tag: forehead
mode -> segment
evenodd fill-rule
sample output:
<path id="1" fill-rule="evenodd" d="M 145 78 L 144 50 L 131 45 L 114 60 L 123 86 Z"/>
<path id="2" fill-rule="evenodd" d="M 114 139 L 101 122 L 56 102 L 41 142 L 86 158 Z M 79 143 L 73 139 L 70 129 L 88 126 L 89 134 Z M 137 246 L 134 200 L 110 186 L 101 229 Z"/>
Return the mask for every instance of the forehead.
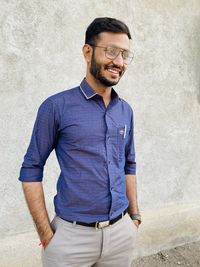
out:
<path id="1" fill-rule="evenodd" d="M 124 49 L 130 49 L 130 41 L 127 35 L 128 34 L 122 33 L 104 32 L 103 32 L 99 34 L 98 42 L 97 40 L 98 45 L 108 46 L 113 46 L 118 47 Z"/>

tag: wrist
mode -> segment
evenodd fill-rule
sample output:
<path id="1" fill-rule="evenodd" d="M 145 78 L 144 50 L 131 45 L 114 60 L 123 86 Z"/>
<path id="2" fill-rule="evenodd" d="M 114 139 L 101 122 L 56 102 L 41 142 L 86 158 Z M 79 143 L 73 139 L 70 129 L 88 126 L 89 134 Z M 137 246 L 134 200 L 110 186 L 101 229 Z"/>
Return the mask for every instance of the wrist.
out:
<path id="1" fill-rule="evenodd" d="M 138 221 L 138 225 L 140 225 L 142 222 L 141 215 L 138 213 L 132 213 L 134 214 L 129 214 L 130 218 L 134 221 Z"/>

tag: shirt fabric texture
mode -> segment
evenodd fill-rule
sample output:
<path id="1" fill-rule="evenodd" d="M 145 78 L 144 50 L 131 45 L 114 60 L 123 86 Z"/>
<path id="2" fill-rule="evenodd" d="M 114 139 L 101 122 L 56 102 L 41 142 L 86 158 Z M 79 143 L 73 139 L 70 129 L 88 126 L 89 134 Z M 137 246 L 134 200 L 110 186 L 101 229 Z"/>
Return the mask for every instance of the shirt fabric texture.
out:
<path id="1" fill-rule="evenodd" d="M 126 187 L 125 174 L 131 174 L 135 175 L 136 171 L 134 140 L 133 135 L 134 127 L 133 111 L 126 101 L 120 98 L 113 88 L 111 94 L 111 100 L 108 106 L 106 107 L 101 96 L 94 91 L 84 79 L 78 87 L 58 93 L 46 99 L 39 108 L 30 143 L 25 156 L 20 172 L 19 180 L 23 182 L 41 182 L 43 178 L 43 171 L 45 163 L 50 153 L 55 149 L 56 154 L 61 171 L 57 184 L 57 193 L 54 199 L 55 211 L 58 216 L 66 220 L 75 221 L 80 221 L 88 223 L 99 221 L 110 220 L 116 217 L 128 207 L 128 200 L 126 194 Z"/>

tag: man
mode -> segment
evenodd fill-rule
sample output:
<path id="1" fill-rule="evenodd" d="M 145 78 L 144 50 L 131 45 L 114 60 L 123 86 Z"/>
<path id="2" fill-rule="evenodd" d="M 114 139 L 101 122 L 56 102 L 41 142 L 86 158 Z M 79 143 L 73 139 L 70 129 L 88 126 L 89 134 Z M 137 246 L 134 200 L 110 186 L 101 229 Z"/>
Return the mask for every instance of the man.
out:
<path id="1" fill-rule="evenodd" d="M 19 178 L 22 183 L 27 203 L 36 226 L 43 248 L 42 254 L 43 266 L 48 267 L 105 267 L 109 266 L 118 267 L 131 266 L 132 256 L 136 243 L 137 228 L 141 221 L 137 204 L 136 183 L 136 168 L 133 135 L 133 113 L 131 107 L 119 97 L 112 87 L 117 84 L 124 73 L 133 56 L 130 50 L 130 41 L 131 37 L 128 27 L 121 21 L 111 18 L 97 18 L 87 27 L 85 43 L 83 47 L 83 54 L 87 64 L 86 76 L 78 87 L 54 95 L 45 100 L 40 107 L 34 127 L 30 144 L 24 159 Z M 56 215 L 51 224 L 46 210 L 42 184 L 43 168 L 48 157 L 53 149 L 55 149 L 61 171 L 57 185 L 57 193 L 54 199 L 55 211 Z"/>

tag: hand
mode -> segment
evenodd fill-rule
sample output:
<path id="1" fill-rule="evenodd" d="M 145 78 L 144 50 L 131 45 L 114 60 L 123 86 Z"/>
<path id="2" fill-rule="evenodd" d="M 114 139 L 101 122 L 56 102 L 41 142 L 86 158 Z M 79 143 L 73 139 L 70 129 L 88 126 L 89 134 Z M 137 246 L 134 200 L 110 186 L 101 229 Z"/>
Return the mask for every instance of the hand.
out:
<path id="1" fill-rule="evenodd" d="M 47 247 L 52 238 L 54 234 L 52 230 L 50 231 L 47 233 L 46 233 L 42 236 L 40 238 L 41 241 L 39 245 L 42 245 L 44 249 Z"/>
<path id="2" fill-rule="evenodd" d="M 138 220 L 133 220 L 133 222 L 138 229 L 140 223 L 139 222 Z"/>

